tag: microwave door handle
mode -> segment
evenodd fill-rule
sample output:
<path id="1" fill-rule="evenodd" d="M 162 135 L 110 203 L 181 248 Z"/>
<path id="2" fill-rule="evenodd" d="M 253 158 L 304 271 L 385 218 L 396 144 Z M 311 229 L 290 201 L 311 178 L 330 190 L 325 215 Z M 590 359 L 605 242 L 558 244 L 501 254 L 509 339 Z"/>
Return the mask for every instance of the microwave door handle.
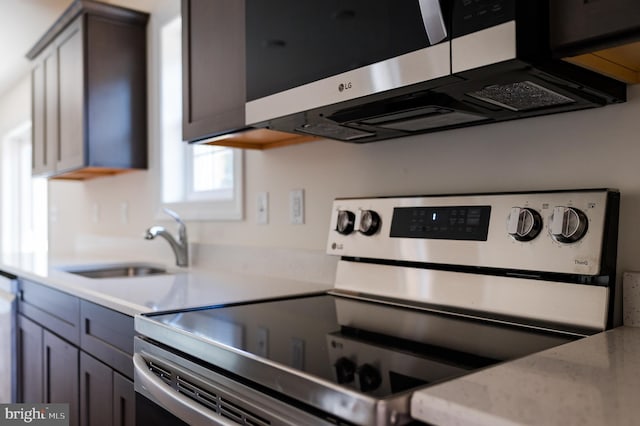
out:
<path id="1" fill-rule="evenodd" d="M 442 11 L 438 0 L 418 0 L 425 30 L 426 30 L 430 45 L 434 45 L 446 39 L 447 37 L 447 29 L 442 15 Z"/>
<path id="2" fill-rule="evenodd" d="M 136 384 L 136 388 L 141 387 L 153 398 L 154 402 L 174 415 L 190 424 L 210 424 L 222 426 L 237 426 L 237 424 L 229 421 L 213 411 L 206 408 L 194 401 L 182 395 L 165 383 L 153 373 L 149 370 L 144 359 L 139 353 L 133 354 L 134 372 L 134 380 Z M 145 396 L 145 391 L 140 393 Z"/>

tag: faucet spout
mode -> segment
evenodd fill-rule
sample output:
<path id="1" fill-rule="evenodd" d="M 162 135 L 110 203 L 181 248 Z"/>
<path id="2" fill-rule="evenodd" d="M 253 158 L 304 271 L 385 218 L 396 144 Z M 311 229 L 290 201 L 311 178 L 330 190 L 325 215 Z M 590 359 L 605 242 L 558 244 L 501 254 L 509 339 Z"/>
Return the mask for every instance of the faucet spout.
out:
<path id="1" fill-rule="evenodd" d="M 169 209 L 165 208 L 163 210 L 169 215 L 176 220 L 178 227 L 178 238 L 176 238 L 162 226 L 155 225 L 147 229 L 145 235 L 145 239 L 150 240 L 154 239 L 159 236 L 163 238 L 168 242 L 172 249 L 176 258 L 176 265 L 180 267 L 187 267 L 189 262 L 188 247 L 188 243 L 186 225 L 180 218 L 177 213 Z"/>
<path id="2" fill-rule="evenodd" d="M 163 234 L 167 234 L 170 236 L 169 237 L 173 238 L 167 231 L 164 227 L 160 226 L 153 226 L 149 228 L 148 228 L 145 234 L 145 239 L 150 240 L 151 240 L 157 237 L 158 235 Z"/>

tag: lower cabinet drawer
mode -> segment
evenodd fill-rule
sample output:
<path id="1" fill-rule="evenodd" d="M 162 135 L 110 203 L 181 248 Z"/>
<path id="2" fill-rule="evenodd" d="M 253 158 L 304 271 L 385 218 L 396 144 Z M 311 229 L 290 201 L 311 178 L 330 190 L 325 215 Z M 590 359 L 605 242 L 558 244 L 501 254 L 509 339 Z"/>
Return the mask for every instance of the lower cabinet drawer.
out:
<path id="1" fill-rule="evenodd" d="M 80 300 L 76 297 L 41 284 L 22 279 L 20 285 L 18 309 L 21 314 L 44 326 L 48 329 L 72 343 L 79 344 L 79 322 Z"/>
<path id="2" fill-rule="evenodd" d="M 110 366 L 121 373 L 126 377 L 133 379 L 133 366 L 132 362 L 134 329 L 134 318 L 126 315 L 81 299 L 80 308 L 80 343 L 81 349 Z"/>

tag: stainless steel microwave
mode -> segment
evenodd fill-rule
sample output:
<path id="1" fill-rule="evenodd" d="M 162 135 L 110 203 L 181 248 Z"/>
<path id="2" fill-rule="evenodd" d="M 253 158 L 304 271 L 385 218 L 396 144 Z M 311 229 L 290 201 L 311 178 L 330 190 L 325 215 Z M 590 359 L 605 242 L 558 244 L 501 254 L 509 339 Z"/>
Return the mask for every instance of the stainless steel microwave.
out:
<path id="1" fill-rule="evenodd" d="M 289 0 L 246 0 L 246 38 L 247 84 L 246 125 L 316 135 L 352 142 L 367 142 L 418 133 L 605 105 L 625 100 L 626 92 L 624 85 L 586 70 L 552 59 L 549 49 L 548 0 L 381 0 L 373 2 L 364 0 L 305 1 Z"/>

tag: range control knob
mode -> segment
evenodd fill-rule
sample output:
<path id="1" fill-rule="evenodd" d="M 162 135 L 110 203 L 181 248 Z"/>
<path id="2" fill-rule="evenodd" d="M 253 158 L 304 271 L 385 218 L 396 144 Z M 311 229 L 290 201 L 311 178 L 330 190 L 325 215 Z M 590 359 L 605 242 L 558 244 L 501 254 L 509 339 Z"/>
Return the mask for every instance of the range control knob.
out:
<path id="1" fill-rule="evenodd" d="M 507 224 L 507 231 L 516 241 L 531 241 L 539 234 L 542 228 L 542 217 L 538 212 L 530 208 L 513 207 L 509 216 Z"/>
<path id="2" fill-rule="evenodd" d="M 359 230 L 362 234 L 369 236 L 373 235 L 379 231 L 380 227 L 380 216 L 375 211 L 371 210 L 363 210 L 360 217 Z"/>
<path id="3" fill-rule="evenodd" d="M 359 384 L 361 392 L 367 392 L 372 391 L 378 388 L 382 384 L 382 379 L 380 373 L 376 368 L 369 364 L 364 364 L 358 368 Z"/>
<path id="4" fill-rule="evenodd" d="M 346 210 L 339 210 L 337 218 L 336 231 L 343 235 L 347 235 L 354 231 L 355 214 L 353 212 Z"/>
<path id="5" fill-rule="evenodd" d="M 563 206 L 554 207 L 549 226 L 549 232 L 553 239 L 559 242 L 566 243 L 572 243 L 578 241 L 586 234 L 588 226 L 588 220 L 585 214 L 580 210 L 576 208 Z"/>
<path id="6" fill-rule="evenodd" d="M 340 357 L 334 365 L 336 372 L 337 382 L 340 384 L 344 384 L 353 382 L 355 380 L 356 364 L 351 360 L 345 357 Z"/>

